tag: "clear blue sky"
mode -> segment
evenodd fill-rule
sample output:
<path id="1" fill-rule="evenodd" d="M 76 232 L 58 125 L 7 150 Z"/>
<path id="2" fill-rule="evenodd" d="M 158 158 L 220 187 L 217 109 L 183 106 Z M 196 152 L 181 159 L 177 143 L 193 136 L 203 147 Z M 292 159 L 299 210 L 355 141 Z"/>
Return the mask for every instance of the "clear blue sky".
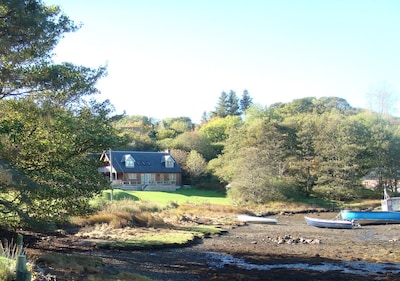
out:
<path id="1" fill-rule="evenodd" d="M 56 49 L 56 62 L 65 61 L 92 67 L 108 64 L 108 76 L 99 82 L 98 87 L 102 93 L 97 99 L 110 99 L 118 114 L 125 110 L 128 115 L 143 115 L 159 119 L 184 116 L 191 118 L 193 122 L 199 122 L 203 112 L 214 110 L 221 92 L 234 90 L 239 98 L 246 88 L 254 102 L 266 106 L 279 102 L 289 102 L 296 98 L 332 96 L 344 98 L 354 107 L 368 108 L 367 94 L 384 87 L 394 95 L 400 94 L 400 0 L 197 0 L 121 0 L 109 1 L 87 0 L 43 0 L 47 4 L 57 4 L 74 22 L 84 24 L 77 32 L 65 36 Z"/>

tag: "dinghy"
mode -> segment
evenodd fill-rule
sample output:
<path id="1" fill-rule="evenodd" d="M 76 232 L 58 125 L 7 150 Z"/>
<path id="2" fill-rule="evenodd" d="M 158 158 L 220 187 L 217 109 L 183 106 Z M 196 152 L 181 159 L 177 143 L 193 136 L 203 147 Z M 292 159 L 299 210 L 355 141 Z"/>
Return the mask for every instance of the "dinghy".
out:
<path id="1" fill-rule="evenodd" d="M 247 223 L 266 224 L 276 224 L 278 223 L 278 219 L 272 218 L 263 217 L 246 215 L 238 215 L 237 217 L 239 221 L 245 222 Z"/>
<path id="2" fill-rule="evenodd" d="M 349 229 L 353 228 L 353 222 L 345 220 L 331 219 L 325 219 L 313 218 L 305 216 L 306 223 L 311 226 L 323 228 L 327 228 L 344 229 Z"/>

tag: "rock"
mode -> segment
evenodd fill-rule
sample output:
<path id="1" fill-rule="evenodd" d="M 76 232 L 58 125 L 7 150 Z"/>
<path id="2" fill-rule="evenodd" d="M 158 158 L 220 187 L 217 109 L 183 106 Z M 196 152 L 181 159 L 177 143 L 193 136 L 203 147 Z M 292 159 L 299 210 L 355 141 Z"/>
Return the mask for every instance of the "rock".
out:
<path id="1" fill-rule="evenodd" d="M 288 244 L 292 245 L 297 244 L 321 244 L 321 241 L 318 239 L 314 239 L 299 237 L 294 237 L 291 235 L 285 235 L 282 237 L 283 236 L 278 236 L 274 238 L 270 237 L 268 237 L 269 240 L 275 243 L 280 244 Z"/>

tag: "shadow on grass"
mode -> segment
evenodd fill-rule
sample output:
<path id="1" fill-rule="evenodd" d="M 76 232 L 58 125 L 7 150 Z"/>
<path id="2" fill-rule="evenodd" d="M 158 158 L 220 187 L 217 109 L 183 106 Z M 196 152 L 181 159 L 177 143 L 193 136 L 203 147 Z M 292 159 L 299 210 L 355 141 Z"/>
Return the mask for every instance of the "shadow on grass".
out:
<path id="1" fill-rule="evenodd" d="M 209 197 L 218 198 L 225 198 L 226 196 L 226 194 L 225 193 L 207 190 L 191 189 L 179 189 L 175 191 L 172 193 L 183 195 L 190 197 L 190 196 L 205 197 L 211 198 Z"/>
<path id="2" fill-rule="evenodd" d="M 119 191 L 118 189 L 113 191 L 113 199 L 116 200 L 122 200 L 127 199 L 135 201 L 139 201 L 140 199 L 136 196 L 128 192 L 120 190 Z M 108 192 L 105 192 L 103 196 L 104 196 L 106 200 L 111 200 L 111 191 L 106 191 Z"/>

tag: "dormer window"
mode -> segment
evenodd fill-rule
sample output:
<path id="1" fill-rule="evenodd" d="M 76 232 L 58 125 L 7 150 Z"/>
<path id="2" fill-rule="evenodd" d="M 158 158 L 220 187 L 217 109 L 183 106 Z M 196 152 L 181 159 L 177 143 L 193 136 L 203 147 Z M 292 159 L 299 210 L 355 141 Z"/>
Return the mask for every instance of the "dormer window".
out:
<path id="1" fill-rule="evenodd" d="M 125 163 L 125 167 L 128 168 L 133 168 L 135 166 L 135 162 L 134 158 L 130 155 L 125 155 L 123 161 Z"/>
<path id="2" fill-rule="evenodd" d="M 125 166 L 128 167 L 134 167 L 134 161 L 131 157 L 131 159 L 129 159 L 125 162 Z"/>
<path id="3" fill-rule="evenodd" d="M 175 162 L 171 156 L 165 156 L 164 159 L 164 164 L 166 168 L 173 168 L 174 166 L 174 164 Z"/>

